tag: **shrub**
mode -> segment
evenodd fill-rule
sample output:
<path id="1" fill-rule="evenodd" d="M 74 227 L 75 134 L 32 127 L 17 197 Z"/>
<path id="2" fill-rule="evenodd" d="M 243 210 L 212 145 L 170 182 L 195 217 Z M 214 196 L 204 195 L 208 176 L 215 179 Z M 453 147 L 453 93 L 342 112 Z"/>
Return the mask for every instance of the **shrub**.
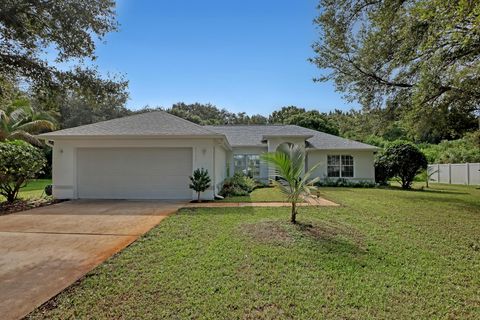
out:
<path id="1" fill-rule="evenodd" d="M 53 192 L 53 188 L 52 184 L 48 184 L 50 185 L 45 186 L 44 191 L 47 196 L 52 196 Z"/>
<path id="2" fill-rule="evenodd" d="M 437 145 L 429 144 L 424 144 L 420 145 L 421 150 L 426 156 L 430 163 L 455 163 L 480 162 L 480 131 L 468 133 L 461 139 L 449 141 L 443 141 Z"/>
<path id="3" fill-rule="evenodd" d="M 380 163 L 385 166 L 386 169 L 385 174 L 389 177 L 397 177 L 401 180 L 402 188 L 405 189 L 410 189 L 413 181 L 415 177 L 422 169 L 426 169 L 428 163 L 424 154 L 414 145 L 407 143 L 399 144 L 389 146 L 379 158 Z"/>
<path id="4" fill-rule="evenodd" d="M 200 194 L 209 188 L 211 180 L 206 169 L 200 168 L 202 169 L 197 169 L 193 172 L 193 176 L 190 176 L 191 183 L 189 186 L 189 188 L 197 192 L 197 201 L 200 202 Z"/>
<path id="5" fill-rule="evenodd" d="M 225 197 L 232 196 L 246 196 L 256 188 L 257 184 L 254 179 L 251 178 L 240 173 L 235 173 L 233 177 L 228 178 L 224 181 L 220 195 Z"/>
<path id="6" fill-rule="evenodd" d="M 46 163 L 46 160 L 41 150 L 23 141 L 10 141 L 6 142 L 0 142 L 0 194 L 4 196 L 8 202 L 12 202 L 16 200 L 20 189 L 26 186 L 29 180 L 34 178 L 41 173 Z"/>
<path id="7" fill-rule="evenodd" d="M 355 181 L 349 180 L 342 178 L 336 179 L 326 178 L 314 184 L 319 187 L 341 187 L 362 188 L 372 188 L 376 186 L 374 182 L 365 180 Z"/>
<path id="8" fill-rule="evenodd" d="M 392 174 L 391 174 L 389 165 L 387 157 L 385 155 L 381 154 L 375 160 L 374 166 L 375 172 L 375 182 L 382 186 L 388 185 L 388 180 L 391 178 Z"/>

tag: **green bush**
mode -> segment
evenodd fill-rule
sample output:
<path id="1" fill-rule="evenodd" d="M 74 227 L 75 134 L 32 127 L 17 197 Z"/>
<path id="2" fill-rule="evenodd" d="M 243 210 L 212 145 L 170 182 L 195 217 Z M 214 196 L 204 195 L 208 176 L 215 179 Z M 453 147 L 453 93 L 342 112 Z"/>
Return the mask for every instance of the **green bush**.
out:
<path id="1" fill-rule="evenodd" d="M 388 181 L 392 176 L 391 169 L 389 165 L 388 157 L 384 154 L 382 153 L 376 157 L 374 164 L 375 176 L 375 182 L 379 184 L 384 186 L 388 185 Z"/>
<path id="2" fill-rule="evenodd" d="M 8 202 L 12 202 L 17 199 L 19 190 L 24 187 L 25 187 L 29 180 L 34 179 L 37 175 L 41 173 L 46 163 L 46 159 L 41 150 L 25 142 L 17 140 L 15 141 L 0 142 L 0 194 L 4 196 Z"/>
<path id="3" fill-rule="evenodd" d="M 255 189 L 257 185 L 254 179 L 239 173 L 235 173 L 233 177 L 228 178 L 224 181 L 220 195 L 225 197 L 232 196 L 246 196 Z"/>
<path id="4" fill-rule="evenodd" d="M 428 163 L 424 154 L 415 146 L 409 143 L 399 143 L 390 146 L 381 154 L 377 157 L 375 168 L 377 170 L 384 170 L 376 174 L 377 182 L 381 183 L 385 182 L 385 176 L 387 179 L 395 177 L 400 178 L 403 189 L 410 189 L 413 181 L 416 175 L 421 172 L 422 169 L 426 169 Z"/>
<path id="5" fill-rule="evenodd" d="M 462 139 L 448 141 L 443 141 L 437 145 L 429 144 L 421 144 L 419 147 L 425 155 L 430 163 L 465 163 L 469 162 L 471 163 L 480 162 L 480 131 L 466 134 Z"/>
<path id="6" fill-rule="evenodd" d="M 336 179 L 326 178 L 314 184 L 319 187 L 340 187 L 361 188 L 372 188 L 376 186 L 375 182 L 371 181 L 363 180 L 357 181 L 353 180 L 349 180 L 342 178 Z"/>

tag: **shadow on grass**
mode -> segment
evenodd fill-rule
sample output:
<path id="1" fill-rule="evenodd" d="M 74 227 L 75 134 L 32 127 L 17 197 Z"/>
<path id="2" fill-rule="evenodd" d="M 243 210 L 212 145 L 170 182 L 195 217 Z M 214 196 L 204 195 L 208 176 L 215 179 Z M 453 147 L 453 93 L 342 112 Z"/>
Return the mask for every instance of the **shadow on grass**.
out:
<path id="1" fill-rule="evenodd" d="M 458 205 L 464 207 L 462 208 L 468 207 L 474 210 L 480 210 L 480 200 L 474 201 L 476 200 L 465 198 L 443 197 L 437 197 L 431 198 L 433 197 L 427 196 L 415 195 L 415 197 L 410 197 L 405 194 L 401 195 L 398 195 L 398 197 L 403 199 L 417 202 L 421 202 L 425 204 L 430 204 L 441 203 L 445 204 Z"/>
<path id="2" fill-rule="evenodd" d="M 239 229 L 241 234 L 258 243 L 288 247 L 293 247 L 298 243 L 312 246 L 317 250 L 328 252 L 334 252 L 352 254 L 362 254 L 366 252 L 364 241 L 364 236 L 357 230 L 346 225 L 330 222 L 323 221 L 319 223 L 304 222 L 295 224 L 289 222 L 276 220 L 270 220 L 251 223 L 241 224 Z"/>
<path id="3" fill-rule="evenodd" d="M 429 193 L 436 194 L 457 195 L 464 195 L 469 194 L 468 192 L 452 191 L 448 191 L 445 189 L 428 189 L 426 188 L 422 189 L 416 188 L 408 189 L 404 189 L 399 186 L 381 186 L 383 187 L 378 187 L 378 189 L 385 190 L 399 191 L 408 192 Z"/>
<path id="4" fill-rule="evenodd" d="M 193 207 L 191 208 L 185 207 L 178 210 L 178 214 L 193 215 L 247 215 L 255 213 L 255 207 L 249 206 L 243 207 L 207 207 L 203 208 L 199 207 Z M 270 209 L 269 207 L 264 209 Z M 274 208 L 277 209 L 279 208 Z"/>

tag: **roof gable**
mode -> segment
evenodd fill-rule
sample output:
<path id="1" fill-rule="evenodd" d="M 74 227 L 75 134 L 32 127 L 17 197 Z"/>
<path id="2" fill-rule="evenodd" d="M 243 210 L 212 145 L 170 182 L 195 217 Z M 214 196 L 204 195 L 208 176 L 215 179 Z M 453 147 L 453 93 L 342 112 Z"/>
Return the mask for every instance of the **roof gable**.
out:
<path id="1" fill-rule="evenodd" d="M 264 137 L 273 136 L 283 136 L 288 137 L 297 136 L 306 138 L 307 148 L 314 149 L 326 149 L 330 150 L 337 149 L 352 149 L 375 150 L 378 148 L 376 147 L 356 141 L 298 126 L 294 125 L 228 125 L 226 126 L 205 126 L 210 130 L 224 134 L 227 138 L 231 146 L 266 146 L 266 142 L 264 141 Z"/>
<path id="2" fill-rule="evenodd" d="M 45 138 L 81 136 L 113 136 L 117 135 L 132 136 L 146 136 L 150 135 L 155 136 L 203 136 L 222 135 L 209 129 L 163 111 L 154 111 L 95 123 L 56 131 L 39 135 Z"/>

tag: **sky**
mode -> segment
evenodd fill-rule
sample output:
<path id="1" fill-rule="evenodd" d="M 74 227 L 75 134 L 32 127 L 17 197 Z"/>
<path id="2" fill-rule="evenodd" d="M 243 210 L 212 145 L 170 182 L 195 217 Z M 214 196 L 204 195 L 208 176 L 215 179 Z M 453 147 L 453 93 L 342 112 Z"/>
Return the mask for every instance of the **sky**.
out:
<path id="1" fill-rule="evenodd" d="M 105 43 L 98 44 L 96 63 L 102 73 L 121 73 L 129 80 L 130 99 L 126 105 L 131 109 L 138 109 L 148 105 L 152 107 L 169 107 L 175 102 L 195 103 L 210 103 L 230 111 L 266 115 L 283 106 L 292 105 L 325 112 L 336 108 L 346 110 L 356 106 L 342 99 L 342 94 L 336 92 L 332 83 L 314 83 L 312 79 L 324 72 L 306 60 L 314 55 L 311 45 L 319 37 L 312 20 L 317 14 L 317 0 L 174 0 L 117 0 L 117 12 L 120 28 L 118 32 L 107 35 Z"/>

